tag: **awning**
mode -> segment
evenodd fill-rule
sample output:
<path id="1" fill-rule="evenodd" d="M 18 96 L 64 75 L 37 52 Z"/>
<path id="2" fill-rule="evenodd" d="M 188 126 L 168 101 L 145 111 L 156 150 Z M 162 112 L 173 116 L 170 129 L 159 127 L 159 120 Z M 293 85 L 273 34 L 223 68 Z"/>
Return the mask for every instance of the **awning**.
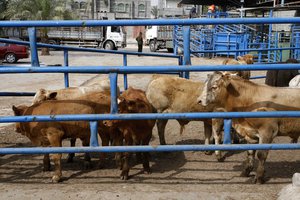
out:
<path id="1" fill-rule="evenodd" d="M 240 7 L 241 5 L 241 4 L 240 0 L 226 0 L 228 1 L 222 0 L 181 0 L 179 4 L 201 5 L 210 5 L 215 4 L 213 5 L 223 6 Z M 257 3 L 257 1 L 255 0 L 244 0 L 244 7 L 254 7 L 269 6 L 273 6 L 274 1 L 266 1 L 262 3 Z M 286 0 L 284 1 L 285 5 L 299 5 L 300 3 L 300 1 L 298 0 Z M 280 0 L 276 2 L 280 3 L 282 1 Z"/>

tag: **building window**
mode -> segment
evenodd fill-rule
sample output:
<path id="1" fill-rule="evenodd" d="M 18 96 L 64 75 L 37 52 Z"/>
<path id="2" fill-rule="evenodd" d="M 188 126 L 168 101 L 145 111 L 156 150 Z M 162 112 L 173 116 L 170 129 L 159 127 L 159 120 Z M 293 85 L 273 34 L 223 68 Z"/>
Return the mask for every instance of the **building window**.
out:
<path id="1" fill-rule="evenodd" d="M 123 3 L 119 3 L 117 7 L 117 12 L 125 12 L 125 5 Z"/>
<path id="2" fill-rule="evenodd" d="M 80 2 L 80 9 L 86 9 L 86 3 L 84 2 Z"/>
<path id="3" fill-rule="evenodd" d="M 126 4 L 125 8 L 125 12 L 130 12 L 130 5 L 128 4 Z"/>
<path id="4" fill-rule="evenodd" d="M 116 12 L 116 3 L 113 3 L 111 8 L 111 12 Z"/>
<path id="5" fill-rule="evenodd" d="M 74 2 L 73 7 L 75 9 L 79 9 L 79 4 L 76 0 L 76 2 Z"/>
<path id="6" fill-rule="evenodd" d="M 138 11 L 145 11 L 145 5 L 143 4 L 139 4 L 138 9 Z"/>

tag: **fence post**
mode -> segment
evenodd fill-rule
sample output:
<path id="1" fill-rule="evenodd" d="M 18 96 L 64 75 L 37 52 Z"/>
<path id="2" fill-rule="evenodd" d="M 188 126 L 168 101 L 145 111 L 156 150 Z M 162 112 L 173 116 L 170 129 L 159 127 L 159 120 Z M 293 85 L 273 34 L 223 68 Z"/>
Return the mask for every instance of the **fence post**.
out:
<path id="1" fill-rule="evenodd" d="M 35 67 L 39 67 L 40 66 L 38 56 L 36 36 L 36 28 L 34 27 L 30 27 L 32 28 L 28 28 L 28 33 L 30 45 L 31 57 L 31 65 Z"/>
<path id="2" fill-rule="evenodd" d="M 69 66 L 68 51 L 69 50 L 64 50 L 64 66 L 67 67 Z M 66 88 L 69 87 L 69 77 L 68 73 L 64 73 L 64 77 L 65 85 Z"/>
<path id="3" fill-rule="evenodd" d="M 128 89 L 128 85 L 127 74 L 124 74 L 123 79 L 124 77 L 124 90 L 127 90 Z M 123 54 L 123 66 L 126 67 L 127 65 L 127 54 Z"/>
<path id="4" fill-rule="evenodd" d="M 109 76 L 110 80 L 111 96 L 111 113 L 113 114 L 117 113 L 118 109 L 117 98 L 117 82 L 118 74 L 116 73 L 110 73 Z"/>
<path id="5" fill-rule="evenodd" d="M 96 121 L 90 121 L 90 132 L 91 130 L 90 145 L 91 147 L 95 147 L 99 146 L 98 139 L 98 122 Z"/>
<path id="6" fill-rule="evenodd" d="M 231 134 L 232 120 L 230 119 L 224 119 L 224 137 L 223 144 L 231 144 Z"/>
<path id="7" fill-rule="evenodd" d="M 184 26 L 183 29 L 183 37 L 184 49 L 184 53 L 183 64 L 186 65 L 191 65 L 190 50 L 190 26 Z M 187 71 L 183 73 L 184 77 L 185 78 L 189 79 L 189 71 L 188 73 Z"/>

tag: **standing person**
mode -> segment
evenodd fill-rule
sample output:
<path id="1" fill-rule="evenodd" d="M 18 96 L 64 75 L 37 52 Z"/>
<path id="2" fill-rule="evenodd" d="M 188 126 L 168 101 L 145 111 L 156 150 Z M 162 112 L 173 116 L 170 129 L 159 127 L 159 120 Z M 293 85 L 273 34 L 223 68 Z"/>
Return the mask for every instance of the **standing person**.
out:
<path id="1" fill-rule="evenodd" d="M 193 6 L 190 11 L 189 18 L 196 18 L 197 15 L 196 10 L 196 6 Z"/>
<path id="2" fill-rule="evenodd" d="M 136 40 L 138 44 L 138 52 L 142 52 L 143 44 L 143 39 L 142 32 L 140 32 L 138 37 L 136 37 Z M 142 55 L 137 55 L 140 56 Z"/>

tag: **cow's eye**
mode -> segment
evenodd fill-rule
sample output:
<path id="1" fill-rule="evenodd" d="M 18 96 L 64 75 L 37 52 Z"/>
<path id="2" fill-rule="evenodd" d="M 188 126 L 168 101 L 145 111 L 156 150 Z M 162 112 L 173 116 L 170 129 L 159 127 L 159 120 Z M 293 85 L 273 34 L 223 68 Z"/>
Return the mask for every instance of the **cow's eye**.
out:
<path id="1" fill-rule="evenodd" d="M 212 89 L 215 90 L 217 89 L 217 86 L 212 86 Z"/>

